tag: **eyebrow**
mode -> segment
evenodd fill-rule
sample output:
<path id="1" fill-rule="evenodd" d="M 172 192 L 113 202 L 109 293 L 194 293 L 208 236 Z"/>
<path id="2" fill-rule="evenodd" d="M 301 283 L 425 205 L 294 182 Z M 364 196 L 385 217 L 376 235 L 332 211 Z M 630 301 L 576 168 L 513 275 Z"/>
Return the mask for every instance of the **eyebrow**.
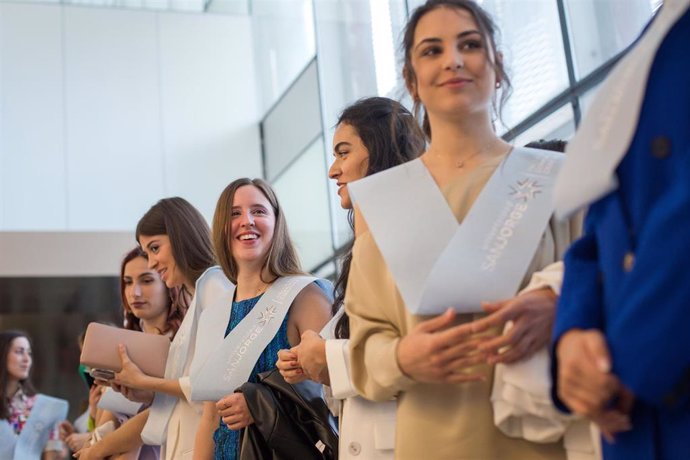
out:
<path id="1" fill-rule="evenodd" d="M 429 37 L 431 38 L 426 38 L 422 40 L 415 46 L 415 50 L 424 44 L 431 43 L 438 43 L 442 41 L 440 38 L 434 37 Z M 482 35 L 479 31 L 475 29 L 464 31 L 456 35 L 456 39 L 460 39 L 473 34 L 477 34 Z"/>
<path id="2" fill-rule="evenodd" d="M 348 145 L 346 146 L 351 146 L 351 143 L 345 141 L 341 141 L 334 146 L 333 151 L 336 152 L 337 152 L 340 147 L 343 146 Z"/>
<path id="3" fill-rule="evenodd" d="M 265 209 L 269 209 L 264 205 L 259 203 L 255 203 L 248 206 L 250 208 L 254 208 L 259 207 Z M 244 207 L 240 206 L 232 206 L 231 210 L 240 210 Z"/>

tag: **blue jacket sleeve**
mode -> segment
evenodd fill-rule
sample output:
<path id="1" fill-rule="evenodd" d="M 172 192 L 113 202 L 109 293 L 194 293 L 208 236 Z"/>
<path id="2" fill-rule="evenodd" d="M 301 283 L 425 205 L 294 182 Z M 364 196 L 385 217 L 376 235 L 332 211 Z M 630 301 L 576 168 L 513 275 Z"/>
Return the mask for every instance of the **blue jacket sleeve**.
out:
<path id="1" fill-rule="evenodd" d="M 686 406 L 690 400 L 690 291 L 690 271 L 687 266 L 690 255 L 690 181 L 687 177 L 687 161 L 684 168 L 678 168 L 678 175 L 665 183 L 663 194 L 656 199 L 639 231 L 634 267 L 626 277 L 617 296 L 622 304 L 614 306 L 617 312 L 607 326 L 607 336 L 613 357 L 614 371 L 638 398 L 656 407 L 669 407 Z"/>

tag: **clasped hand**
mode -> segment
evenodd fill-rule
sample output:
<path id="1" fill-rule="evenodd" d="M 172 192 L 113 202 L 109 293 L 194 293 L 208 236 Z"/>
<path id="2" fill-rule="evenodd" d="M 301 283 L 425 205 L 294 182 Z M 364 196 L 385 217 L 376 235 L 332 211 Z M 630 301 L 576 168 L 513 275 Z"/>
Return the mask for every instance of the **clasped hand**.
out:
<path id="1" fill-rule="evenodd" d="M 245 397 L 242 393 L 234 393 L 224 397 L 216 403 L 216 408 L 223 421 L 230 430 L 239 430 L 255 422 L 254 421 L 248 408 Z"/>
<path id="2" fill-rule="evenodd" d="M 287 383 L 294 384 L 309 379 L 327 385 L 330 383 L 326 358 L 325 341 L 319 334 L 311 330 L 307 330 L 302 334 L 300 344 L 288 350 L 280 350 L 278 354 L 278 359 L 276 366 Z"/>
<path id="3" fill-rule="evenodd" d="M 496 302 L 487 302 L 482 304 L 483 309 L 490 314 L 486 317 L 471 323 L 473 333 L 481 333 L 494 329 L 500 330 L 500 335 L 496 336 L 487 335 L 478 345 L 478 349 L 486 355 L 486 360 L 489 364 L 502 363 L 513 363 L 530 357 L 549 343 L 554 320 L 557 297 L 549 287 L 530 291 L 507 300 Z M 505 329 L 508 322 L 512 322 L 512 327 Z"/>
<path id="4" fill-rule="evenodd" d="M 468 369 L 485 361 L 485 356 L 476 348 L 483 338 L 473 333 L 471 323 L 453 325 L 456 317 L 456 312 L 449 308 L 445 313 L 434 318 L 422 322 L 417 325 L 406 335 L 400 339 L 397 349 L 397 360 L 401 371 L 409 377 L 417 381 L 431 383 L 457 383 L 484 380 L 484 373 Z"/>
<path id="5" fill-rule="evenodd" d="M 556 351 L 558 362 L 558 380 L 557 389 L 559 397 L 573 412 L 588 417 L 600 427 L 603 437 L 613 443 L 615 433 L 632 429 L 629 415 L 634 403 L 634 396 L 611 371 L 611 359 L 604 335 L 598 330 L 576 330 L 565 333 L 559 340 Z"/>

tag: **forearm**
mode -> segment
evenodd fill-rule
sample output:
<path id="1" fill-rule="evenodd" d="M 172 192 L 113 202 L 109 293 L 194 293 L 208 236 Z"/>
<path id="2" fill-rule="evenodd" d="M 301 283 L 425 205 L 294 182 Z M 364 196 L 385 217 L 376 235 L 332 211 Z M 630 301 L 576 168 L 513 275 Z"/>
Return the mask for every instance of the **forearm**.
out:
<path id="1" fill-rule="evenodd" d="M 196 432 L 194 450 L 194 460 L 208 460 L 213 459 L 214 451 L 213 433 L 218 425 L 219 420 L 214 403 L 206 402 L 203 408 L 203 413 Z"/>
<path id="2" fill-rule="evenodd" d="M 143 444 L 141 437 L 141 433 L 148 418 L 149 410 L 147 409 L 136 415 L 130 419 L 113 432 L 95 444 L 92 448 L 94 453 L 100 458 L 105 458 L 114 455 L 131 451 L 139 447 Z"/>
<path id="3" fill-rule="evenodd" d="M 186 398 L 177 379 L 171 379 L 173 380 L 159 378 L 148 376 L 144 376 L 141 381 L 140 388 L 139 389 L 156 392 L 165 393 L 180 398 Z"/>

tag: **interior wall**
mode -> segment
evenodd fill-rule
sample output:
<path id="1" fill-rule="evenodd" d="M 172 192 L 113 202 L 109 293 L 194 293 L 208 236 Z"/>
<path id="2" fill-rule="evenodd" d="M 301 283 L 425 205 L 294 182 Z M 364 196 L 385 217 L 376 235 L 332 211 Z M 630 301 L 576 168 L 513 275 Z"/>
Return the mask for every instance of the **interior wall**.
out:
<path id="1" fill-rule="evenodd" d="M 175 195 L 186 197 L 210 220 L 217 197 L 225 185 L 238 176 L 260 176 L 262 172 L 250 17 L 120 10 L 37 4 L 1 3 L 0 8 L 0 164 L 0 231 L 131 231 L 141 215 L 160 197 Z"/>

